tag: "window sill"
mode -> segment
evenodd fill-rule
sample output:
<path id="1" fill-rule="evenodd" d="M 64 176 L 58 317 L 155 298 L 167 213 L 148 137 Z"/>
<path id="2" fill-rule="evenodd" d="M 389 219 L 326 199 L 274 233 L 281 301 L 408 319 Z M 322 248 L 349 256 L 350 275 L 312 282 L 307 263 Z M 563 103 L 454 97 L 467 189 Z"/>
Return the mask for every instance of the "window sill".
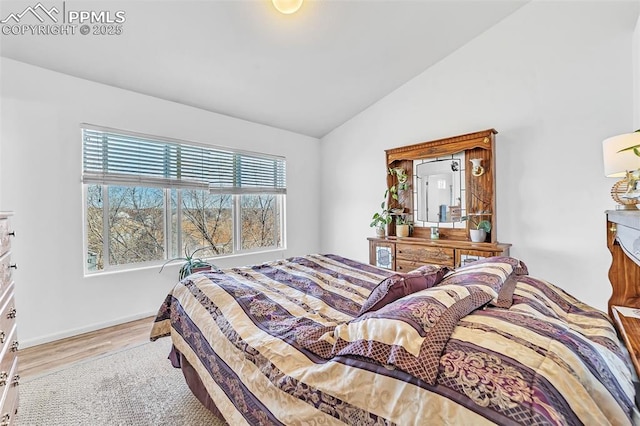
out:
<path id="1" fill-rule="evenodd" d="M 208 261 L 224 269 L 217 262 L 230 263 L 227 261 L 240 260 L 244 258 L 280 253 L 276 256 L 273 256 L 271 260 L 275 260 L 284 257 L 287 248 L 273 248 L 273 249 L 249 251 L 225 255 L 209 258 L 202 259 Z M 125 273 L 132 273 L 154 269 L 159 271 L 165 261 L 156 263 L 132 266 L 124 266 L 120 268 L 114 268 L 104 271 L 88 272 L 84 271 L 84 277 L 89 279 L 94 278 Z M 225 267 L 235 267 L 249 265 L 247 264 L 261 263 L 261 261 L 246 261 L 241 263 Z M 173 267 L 179 268 L 181 263 L 177 261 L 173 264 L 166 265 L 165 269 L 170 269 Z"/>

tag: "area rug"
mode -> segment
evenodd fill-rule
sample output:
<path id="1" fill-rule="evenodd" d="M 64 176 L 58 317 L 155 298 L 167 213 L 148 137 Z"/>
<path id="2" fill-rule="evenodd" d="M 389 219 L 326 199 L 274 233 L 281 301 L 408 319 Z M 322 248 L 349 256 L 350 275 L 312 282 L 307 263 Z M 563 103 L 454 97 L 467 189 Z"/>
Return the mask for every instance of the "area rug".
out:
<path id="1" fill-rule="evenodd" d="M 205 425 L 221 426 L 226 425 L 210 413 L 192 394 L 187 386 L 180 370 L 173 368 L 167 358 L 170 347 L 170 339 L 164 338 L 155 342 L 151 342 L 83 362 L 37 377 L 21 381 L 19 388 L 19 409 L 16 424 L 23 426 L 39 425 L 56 426 L 81 425 Z"/>

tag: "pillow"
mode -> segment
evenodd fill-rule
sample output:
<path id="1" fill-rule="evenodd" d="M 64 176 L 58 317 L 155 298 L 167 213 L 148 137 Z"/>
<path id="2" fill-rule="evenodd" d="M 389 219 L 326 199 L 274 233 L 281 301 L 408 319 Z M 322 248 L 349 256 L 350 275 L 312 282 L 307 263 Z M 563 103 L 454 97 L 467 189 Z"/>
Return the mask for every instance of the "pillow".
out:
<path id="1" fill-rule="evenodd" d="M 494 256 L 492 257 L 481 258 L 473 262 L 467 264 L 459 268 L 457 270 L 470 266 L 482 264 L 499 263 L 506 263 L 510 264 L 513 268 L 514 273 L 517 275 L 528 275 L 528 268 L 524 262 L 516 258 L 505 256 Z"/>
<path id="2" fill-rule="evenodd" d="M 432 287 L 437 284 L 450 269 L 448 267 L 435 265 L 426 265 L 406 274 L 395 274 L 386 278 L 377 285 L 372 291 L 360 309 L 359 316 L 371 311 L 375 311 L 392 302 L 398 299 L 421 290 Z"/>
<path id="3" fill-rule="evenodd" d="M 431 385 L 435 384 L 439 370 L 441 354 L 459 320 L 489 302 L 496 295 L 489 287 L 452 285 L 437 286 L 411 294 L 386 305 L 376 311 L 371 311 L 347 323 L 338 325 L 331 331 L 327 331 L 314 342 L 309 341 L 307 347 L 315 349 L 319 355 L 328 358 L 340 356 L 364 357 L 386 366 L 392 366 L 413 375 Z"/>
<path id="4" fill-rule="evenodd" d="M 434 264 L 425 264 L 407 273 L 410 274 L 420 274 L 427 275 L 445 269 L 448 271 L 451 271 L 451 269 L 445 266 L 438 265 Z"/>
<path id="5" fill-rule="evenodd" d="M 490 286 L 496 293 L 496 297 L 492 298 L 491 305 L 502 308 L 510 308 L 513 302 L 513 295 L 517 282 L 517 276 L 522 275 L 526 275 L 528 272 L 526 265 L 518 259 L 502 256 L 495 256 L 482 259 L 465 265 L 444 277 L 440 284 L 476 285 L 481 284 Z"/>

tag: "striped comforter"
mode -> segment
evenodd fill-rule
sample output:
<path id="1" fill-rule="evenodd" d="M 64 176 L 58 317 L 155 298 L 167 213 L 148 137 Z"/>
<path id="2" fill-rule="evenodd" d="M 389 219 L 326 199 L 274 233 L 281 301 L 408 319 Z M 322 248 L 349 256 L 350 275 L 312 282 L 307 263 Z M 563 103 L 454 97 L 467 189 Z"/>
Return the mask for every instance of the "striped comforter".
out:
<path id="1" fill-rule="evenodd" d="M 412 425 L 553 424 L 628 425 L 637 417 L 630 368 L 607 315 L 586 305 L 545 281 L 517 274 L 511 307 L 502 309 L 489 301 L 500 291 L 465 285 L 464 278 L 457 279 L 407 296 L 366 317 L 370 328 L 356 330 L 360 344 L 381 335 L 387 348 L 401 347 L 408 353 L 423 354 L 412 339 L 394 337 L 416 319 L 407 320 L 407 310 L 427 299 L 432 303 L 425 311 L 425 325 L 435 309 L 440 315 L 444 311 L 437 300 L 482 300 L 481 305 L 456 318 L 456 324 L 446 335 L 441 353 L 428 355 L 437 370 L 432 380 L 409 372 L 400 363 L 382 362 L 366 352 L 345 353 L 328 347 L 348 327 L 360 327 L 367 322 L 357 316 L 375 285 L 394 273 L 334 255 L 309 255 L 260 265 L 191 275 L 175 286 L 159 310 L 151 335 L 152 340 L 170 335 L 174 346 L 192 365 L 221 413 L 230 425 L 250 424 L 321 425 L 343 424 L 360 425 Z M 430 329 L 417 326 L 419 338 L 427 337 Z M 491 296 L 478 298 L 484 290 Z"/>

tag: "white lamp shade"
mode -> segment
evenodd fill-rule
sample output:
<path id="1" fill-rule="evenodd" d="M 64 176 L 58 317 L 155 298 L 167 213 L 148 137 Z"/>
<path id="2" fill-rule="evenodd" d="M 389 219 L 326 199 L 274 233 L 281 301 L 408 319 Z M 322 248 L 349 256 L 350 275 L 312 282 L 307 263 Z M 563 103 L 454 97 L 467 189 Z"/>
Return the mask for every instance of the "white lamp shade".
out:
<path id="1" fill-rule="evenodd" d="M 620 152 L 621 150 L 635 146 L 640 145 L 640 132 L 635 132 L 611 137 L 603 141 L 603 155 L 605 176 L 610 177 L 625 177 L 627 171 L 632 171 L 640 168 L 640 158 L 631 150 Z"/>

